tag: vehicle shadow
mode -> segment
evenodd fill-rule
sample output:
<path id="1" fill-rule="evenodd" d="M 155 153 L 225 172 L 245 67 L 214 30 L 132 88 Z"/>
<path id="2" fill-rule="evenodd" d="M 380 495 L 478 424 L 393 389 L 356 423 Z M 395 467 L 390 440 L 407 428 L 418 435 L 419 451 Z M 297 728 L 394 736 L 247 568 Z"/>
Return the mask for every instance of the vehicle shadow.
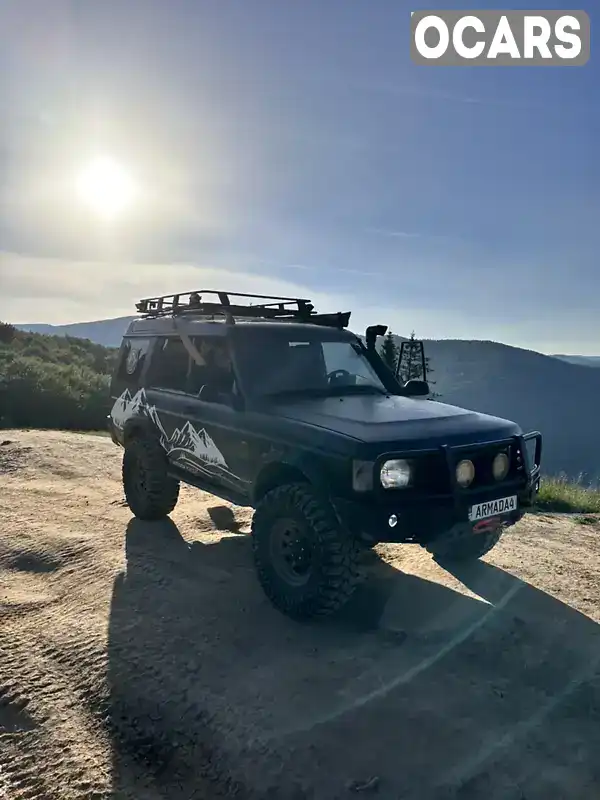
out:
<path id="1" fill-rule="evenodd" d="M 384 797 L 534 798 L 599 796 L 600 690 L 596 674 L 600 649 L 598 626 L 576 611 L 500 569 L 482 562 L 453 574 L 482 600 L 396 569 L 370 553 L 366 580 L 347 607 L 335 618 L 307 624 L 294 623 L 272 608 L 259 588 L 252 565 L 249 536 L 231 534 L 231 519 L 221 518 L 222 539 L 212 545 L 184 539 L 171 519 L 150 524 L 133 519 L 126 528 L 126 572 L 115 580 L 109 624 L 109 726 L 113 756 L 113 797 L 177 798 L 347 798 L 349 779 L 379 777 Z"/>

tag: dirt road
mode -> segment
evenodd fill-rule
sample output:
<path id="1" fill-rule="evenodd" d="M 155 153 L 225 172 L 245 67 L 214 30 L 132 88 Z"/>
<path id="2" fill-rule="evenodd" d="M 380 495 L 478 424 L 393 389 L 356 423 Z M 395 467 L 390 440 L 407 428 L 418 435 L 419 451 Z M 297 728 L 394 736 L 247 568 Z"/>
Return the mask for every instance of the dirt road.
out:
<path id="1" fill-rule="evenodd" d="M 295 624 L 271 608 L 255 582 L 247 533 L 251 511 L 231 508 L 211 497 L 186 488 L 170 522 L 150 524 L 134 520 L 122 501 L 119 450 L 106 438 L 73 434 L 10 431 L 0 443 L 0 798 L 38 800 L 139 798 L 143 800 L 223 797 L 333 800 L 350 797 L 545 800 L 600 798 L 600 528 L 553 517 L 531 516 L 515 527 L 485 561 L 452 576 L 434 564 L 425 552 L 410 546 L 383 546 L 369 562 L 370 577 L 342 618 L 318 624 Z"/>

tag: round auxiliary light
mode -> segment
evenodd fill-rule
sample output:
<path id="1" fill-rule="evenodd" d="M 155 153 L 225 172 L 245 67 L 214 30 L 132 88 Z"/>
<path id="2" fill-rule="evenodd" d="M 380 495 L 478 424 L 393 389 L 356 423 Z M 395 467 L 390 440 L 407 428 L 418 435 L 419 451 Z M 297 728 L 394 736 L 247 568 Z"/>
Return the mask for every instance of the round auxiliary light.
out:
<path id="1" fill-rule="evenodd" d="M 473 482 L 475 475 L 475 468 L 473 462 L 467 459 L 460 461 L 456 468 L 456 478 L 457 482 L 462 488 L 466 488 Z"/>
<path id="2" fill-rule="evenodd" d="M 505 479 L 509 471 L 510 464 L 509 459 L 506 453 L 498 453 L 493 460 L 492 469 L 494 478 L 497 482 Z"/>

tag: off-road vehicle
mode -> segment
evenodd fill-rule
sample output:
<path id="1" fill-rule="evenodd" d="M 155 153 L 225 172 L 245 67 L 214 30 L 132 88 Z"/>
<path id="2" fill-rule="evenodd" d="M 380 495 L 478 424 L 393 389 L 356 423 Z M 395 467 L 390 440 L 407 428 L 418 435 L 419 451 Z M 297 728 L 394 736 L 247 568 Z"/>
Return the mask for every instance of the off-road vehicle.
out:
<path id="1" fill-rule="evenodd" d="M 356 584 L 361 550 L 382 541 L 418 543 L 440 560 L 476 559 L 491 550 L 505 527 L 519 521 L 539 487 L 541 436 L 537 431 L 526 435 L 513 422 L 433 401 L 426 380 L 403 381 L 386 366 L 376 349 L 377 337 L 386 333 L 386 326 L 370 326 L 364 338 L 348 330 L 350 313 L 319 314 L 308 299 L 258 296 L 201 290 L 141 300 L 136 306 L 139 316 L 125 333 L 111 389 L 113 403 L 108 425 L 114 442 L 124 447 L 123 478 L 125 497 L 132 512 L 144 521 L 166 517 L 177 504 L 180 481 L 234 503 L 255 508 L 251 536 L 258 579 L 274 606 L 297 619 L 335 611 L 348 600 Z"/>

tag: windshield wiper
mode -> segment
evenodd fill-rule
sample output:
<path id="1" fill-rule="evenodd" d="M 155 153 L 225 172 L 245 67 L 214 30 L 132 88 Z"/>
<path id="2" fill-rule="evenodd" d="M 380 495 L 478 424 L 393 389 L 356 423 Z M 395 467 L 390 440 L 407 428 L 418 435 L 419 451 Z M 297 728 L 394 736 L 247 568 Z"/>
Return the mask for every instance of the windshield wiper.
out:
<path id="1" fill-rule="evenodd" d="M 317 398 L 336 397 L 344 395 L 357 395 L 370 394 L 385 395 L 388 393 L 383 389 L 373 385 L 339 385 L 341 386 L 317 387 L 309 387 L 280 390 L 264 394 L 263 397 L 269 399 L 283 399 L 287 397 L 313 397 Z"/>
<path id="2" fill-rule="evenodd" d="M 264 393 L 262 397 L 270 399 L 274 399 L 299 396 L 302 397 L 324 397 L 328 396 L 330 389 L 326 387 L 305 387 L 293 388 Z"/>
<path id="3" fill-rule="evenodd" d="M 371 384 L 361 384 L 359 385 L 343 385 L 330 387 L 327 394 L 331 396 L 350 395 L 373 394 L 384 396 L 389 392 L 384 389 Z"/>

